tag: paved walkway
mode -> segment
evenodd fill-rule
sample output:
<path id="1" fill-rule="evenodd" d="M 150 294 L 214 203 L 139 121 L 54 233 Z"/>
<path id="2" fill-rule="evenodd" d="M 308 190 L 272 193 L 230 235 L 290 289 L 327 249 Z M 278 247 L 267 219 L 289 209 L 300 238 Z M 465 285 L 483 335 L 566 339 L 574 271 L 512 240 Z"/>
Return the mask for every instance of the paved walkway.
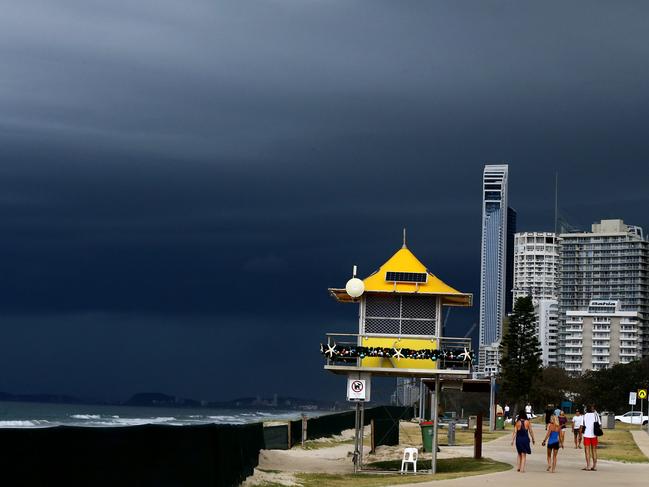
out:
<path id="1" fill-rule="evenodd" d="M 467 477 L 459 479 L 412 484 L 407 485 L 414 487 L 440 487 L 444 486 L 463 487 L 474 487 L 478 485 L 492 485 L 516 487 L 520 485 L 527 487 L 573 487 L 583 485 L 587 487 L 627 487 L 647 486 L 649 479 L 649 464 L 629 464 L 600 460 L 597 465 L 598 471 L 593 472 L 580 470 L 585 466 L 585 458 L 583 449 L 574 449 L 571 436 L 566 435 L 566 448 L 558 452 L 557 471 L 553 474 L 546 471 L 546 448 L 540 445 L 545 435 L 543 426 L 535 425 L 534 432 L 537 443 L 532 449 L 532 455 L 527 456 L 526 473 L 518 473 L 515 468 L 509 471 L 475 477 Z M 516 465 L 516 449 L 510 445 L 511 435 L 506 435 L 483 445 L 483 456 Z M 645 432 L 636 431 L 633 435 L 645 455 L 649 452 L 649 435 Z M 467 456 L 472 455 L 472 447 L 467 448 Z"/>
<path id="2" fill-rule="evenodd" d="M 649 458 L 649 433 L 646 431 L 638 431 L 636 430 L 631 432 L 636 443 L 643 454 Z"/>

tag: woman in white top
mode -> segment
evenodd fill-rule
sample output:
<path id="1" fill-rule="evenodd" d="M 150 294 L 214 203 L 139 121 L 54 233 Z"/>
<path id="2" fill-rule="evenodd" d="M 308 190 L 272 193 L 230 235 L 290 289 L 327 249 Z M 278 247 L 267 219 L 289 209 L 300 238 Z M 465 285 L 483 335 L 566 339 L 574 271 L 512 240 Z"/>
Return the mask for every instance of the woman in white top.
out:
<path id="1" fill-rule="evenodd" d="M 532 411 L 532 407 L 530 403 L 527 403 L 526 407 L 525 405 L 525 411 L 527 418 L 528 419 L 532 419 L 533 415 Z"/>
<path id="2" fill-rule="evenodd" d="M 597 471 L 597 453 L 598 439 L 594 431 L 594 422 L 600 422 L 599 414 L 596 411 L 594 405 L 588 405 L 587 412 L 583 417 L 583 439 L 586 462 L 586 467 L 581 470 Z"/>
<path id="3" fill-rule="evenodd" d="M 583 417 L 581 414 L 581 410 L 577 409 L 572 419 L 573 425 L 573 430 L 575 449 L 581 448 L 582 436 L 581 427 L 583 423 Z"/>

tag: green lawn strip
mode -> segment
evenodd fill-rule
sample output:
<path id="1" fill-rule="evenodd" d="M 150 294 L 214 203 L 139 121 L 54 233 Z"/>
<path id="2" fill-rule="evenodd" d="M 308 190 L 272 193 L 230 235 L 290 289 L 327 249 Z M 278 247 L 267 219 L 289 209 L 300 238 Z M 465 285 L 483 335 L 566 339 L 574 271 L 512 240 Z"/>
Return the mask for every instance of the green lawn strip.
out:
<path id="1" fill-rule="evenodd" d="M 306 440 L 303 450 L 315 450 L 333 447 L 343 445 L 353 445 L 355 440 L 353 438 L 349 439 L 342 439 L 330 437 L 314 440 Z M 364 446 L 371 446 L 371 440 L 370 436 L 366 435 L 363 442 Z M 301 442 L 292 447 L 295 448 L 302 448 Z"/>
<path id="2" fill-rule="evenodd" d="M 261 483 L 252 485 L 252 486 L 249 487 L 287 487 L 286 484 L 277 483 L 273 482 L 263 482 Z"/>
<path id="3" fill-rule="evenodd" d="M 401 466 L 401 460 L 368 463 L 365 468 L 372 468 L 382 471 L 395 471 L 395 474 L 370 474 L 366 473 L 338 475 L 302 473 L 296 474 L 299 483 L 304 487 L 345 487 L 351 486 L 358 487 L 377 487 L 411 483 L 427 482 L 435 480 L 444 480 L 503 471 L 511 469 L 511 465 L 489 459 L 474 460 L 473 458 L 467 458 L 439 459 L 437 465 L 438 474 L 401 475 L 397 473 Z M 418 461 L 418 469 L 430 469 L 430 461 Z"/>
<path id="4" fill-rule="evenodd" d="M 305 442 L 304 447 L 299 443 L 292 448 L 302 448 L 306 450 L 315 450 L 333 447 L 346 444 L 354 444 L 354 439 L 339 440 L 331 439 L 316 441 L 318 440 L 309 440 Z"/>
<path id="5" fill-rule="evenodd" d="M 462 430 L 456 430 L 455 439 L 456 446 L 468 446 L 474 444 L 474 431 Z M 499 430 L 492 432 L 483 430 L 482 437 L 482 441 L 486 442 L 494 440 L 506 435 L 511 435 L 511 428 L 509 431 L 505 430 Z M 438 433 L 438 441 L 440 446 L 447 446 L 447 435 L 446 431 L 442 430 Z"/>
<path id="6" fill-rule="evenodd" d="M 621 429 L 618 430 L 606 429 L 603 436 L 599 438 L 598 455 L 598 459 L 634 463 L 648 463 L 649 459 L 644 455 L 638 447 L 629 431 Z"/>

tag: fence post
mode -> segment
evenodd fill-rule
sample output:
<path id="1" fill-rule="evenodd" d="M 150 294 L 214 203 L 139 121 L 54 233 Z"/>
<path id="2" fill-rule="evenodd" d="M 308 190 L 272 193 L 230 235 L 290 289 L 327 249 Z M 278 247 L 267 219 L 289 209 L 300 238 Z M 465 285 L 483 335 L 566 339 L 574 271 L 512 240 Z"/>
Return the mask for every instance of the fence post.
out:
<path id="1" fill-rule="evenodd" d="M 372 418 L 370 422 L 371 426 L 371 449 L 370 453 L 375 453 L 376 449 L 376 438 L 375 423 L 375 419 Z"/>
<path id="2" fill-rule="evenodd" d="M 474 433 L 474 459 L 482 459 L 482 433 L 483 413 L 481 412 L 477 414 L 476 423 L 476 429 Z"/>
<path id="3" fill-rule="evenodd" d="M 304 448 L 307 437 L 307 418 L 306 414 L 302 414 L 302 439 L 301 444 L 302 442 L 302 447 Z"/>
<path id="4" fill-rule="evenodd" d="M 287 442 L 289 451 L 292 447 L 292 430 L 291 423 L 290 419 L 287 423 L 287 431 L 288 437 Z"/>

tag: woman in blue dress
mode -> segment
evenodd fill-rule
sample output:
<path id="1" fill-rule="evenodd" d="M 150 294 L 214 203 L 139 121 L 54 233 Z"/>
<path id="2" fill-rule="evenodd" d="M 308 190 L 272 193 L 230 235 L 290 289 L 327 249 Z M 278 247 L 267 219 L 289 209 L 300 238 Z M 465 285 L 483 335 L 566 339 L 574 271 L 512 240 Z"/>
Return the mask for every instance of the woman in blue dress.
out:
<path id="1" fill-rule="evenodd" d="M 545 438 L 542 443 L 542 446 L 545 446 L 547 441 L 547 471 L 556 472 L 557 456 L 559 448 L 563 448 L 564 436 L 564 431 L 560 425 L 559 418 L 553 414 L 548 426 Z"/>
<path id="2" fill-rule="evenodd" d="M 517 458 L 517 471 L 521 472 L 525 472 L 526 456 L 527 454 L 531 454 L 530 441 L 530 437 L 533 444 L 535 444 L 534 434 L 530 425 L 530 423 L 524 410 L 521 410 L 518 415 L 514 431 L 512 437 L 512 447 L 516 442 Z"/>

